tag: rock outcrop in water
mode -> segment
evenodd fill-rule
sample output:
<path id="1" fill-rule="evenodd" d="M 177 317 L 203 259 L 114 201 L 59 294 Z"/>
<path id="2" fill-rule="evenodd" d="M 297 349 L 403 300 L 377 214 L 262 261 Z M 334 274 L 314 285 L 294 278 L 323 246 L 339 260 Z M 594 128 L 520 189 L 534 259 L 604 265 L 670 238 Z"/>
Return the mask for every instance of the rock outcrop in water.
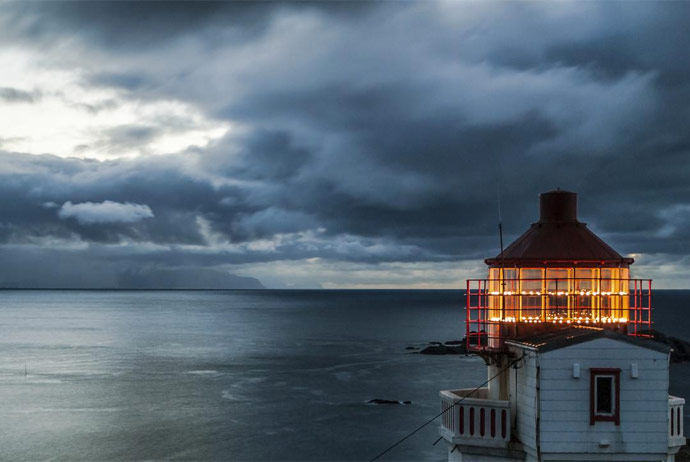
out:
<path id="1" fill-rule="evenodd" d="M 372 399 L 367 402 L 367 404 L 372 404 L 379 405 L 383 404 L 404 405 L 408 405 L 413 403 L 410 400 L 406 401 L 390 400 L 375 398 L 377 399 Z"/>
<path id="2" fill-rule="evenodd" d="M 649 333 L 651 333 L 653 340 L 668 345 L 673 349 L 671 353 L 671 361 L 676 363 L 690 361 L 690 342 L 674 337 L 667 336 L 660 332 L 652 329 Z"/>
<path id="3" fill-rule="evenodd" d="M 420 354 L 431 355 L 445 355 L 452 354 L 457 355 L 469 353 L 467 349 L 465 340 L 456 340 L 452 341 L 448 341 L 444 343 L 436 342 L 432 342 L 418 353 Z"/>

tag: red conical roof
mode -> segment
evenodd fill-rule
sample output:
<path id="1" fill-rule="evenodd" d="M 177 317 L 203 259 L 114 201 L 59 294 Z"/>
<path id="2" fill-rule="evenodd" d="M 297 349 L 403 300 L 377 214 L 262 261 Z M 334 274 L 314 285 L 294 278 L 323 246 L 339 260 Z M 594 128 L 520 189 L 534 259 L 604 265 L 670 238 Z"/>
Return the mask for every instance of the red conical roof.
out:
<path id="1" fill-rule="evenodd" d="M 612 266 L 626 266 L 633 263 L 633 259 L 622 256 L 587 228 L 585 223 L 577 221 L 577 194 L 570 192 L 557 190 L 540 194 L 540 220 L 505 249 L 503 253 L 485 260 L 488 265 L 493 266 L 505 265 L 510 266 L 569 264 L 589 262 L 597 265 Z"/>

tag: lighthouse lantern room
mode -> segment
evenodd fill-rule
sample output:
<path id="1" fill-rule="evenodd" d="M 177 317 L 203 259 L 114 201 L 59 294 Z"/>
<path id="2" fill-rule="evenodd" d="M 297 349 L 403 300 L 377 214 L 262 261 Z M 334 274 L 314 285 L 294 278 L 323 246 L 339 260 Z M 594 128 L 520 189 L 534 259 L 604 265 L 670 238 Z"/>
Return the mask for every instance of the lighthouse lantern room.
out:
<path id="1" fill-rule="evenodd" d="M 466 338 L 468 349 L 480 355 L 488 366 L 488 385 L 484 388 L 441 391 L 442 420 L 440 433 L 447 445 L 449 461 L 518 460 L 579 460 L 672 461 L 685 440 L 683 433 L 683 399 L 668 395 L 669 347 L 650 340 L 652 303 L 652 280 L 630 278 L 631 258 L 622 256 L 587 228 L 577 217 L 577 194 L 557 190 L 540 194 L 540 219 L 496 257 L 487 259 L 488 278 L 468 280 L 466 290 Z"/>
<path id="2" fill-rule="evenodd" d="M 489 278 L 467 280 L 466 297 L 467 314 L 466 336 L 469 349 L 499 351 L 504 348 L 504 340 L 537 333 L 559 326 L 577 325 L 598 326 L 637 336 L 644 336 L 651 329 L 651 279 L 630 279 L 629 268 L 634 259 L 622 256 L 587 228 L 586 224 L 577 220 L 577 197 L 575 193 L 558 190 L 540 194 L 540 220 L 496 257 L 485 260 L 489 268 Z"/>

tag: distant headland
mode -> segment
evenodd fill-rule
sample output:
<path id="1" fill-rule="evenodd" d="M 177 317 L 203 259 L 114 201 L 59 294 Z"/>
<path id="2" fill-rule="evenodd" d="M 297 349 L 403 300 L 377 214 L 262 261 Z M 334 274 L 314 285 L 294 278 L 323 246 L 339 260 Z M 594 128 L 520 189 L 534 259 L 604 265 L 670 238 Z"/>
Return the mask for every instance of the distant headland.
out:
<path id="1" fill-rule="evenodd" d="M 188 289 L 192 290 L 253 289 L 265 289 L 266 287 L 257 278 L 240 276 L 222 270 L 202 268 L 193 268 L 189 269 L 146 269 L 125 271 L 111 277 L 79 277 L 75 274 L 52 274 L 47 272 L 44 277 L 36 277 L 29 279 L 6 279 L 0 282 L 0 289 L 112 289 L 127 290 L 131 289 L 144 290 L 163 290 Z"/>

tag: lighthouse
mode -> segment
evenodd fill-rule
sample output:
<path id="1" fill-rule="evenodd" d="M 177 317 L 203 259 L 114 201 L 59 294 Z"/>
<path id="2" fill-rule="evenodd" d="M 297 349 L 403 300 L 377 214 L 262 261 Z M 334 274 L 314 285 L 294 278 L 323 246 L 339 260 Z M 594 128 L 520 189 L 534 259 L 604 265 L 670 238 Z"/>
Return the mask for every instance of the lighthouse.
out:
<path id="1" fill-rule="evenodd" d="M 478 389 L 445 390 L 440 392 L 442 416 L 439 432 L 447 447 L 449 461 L 672 461 L 685 440 L 683 433 L 683 399 L 668 395 L 670 348 L 649 338 L 652 321 L 652 285 L 650 279 L 632 279 L 629 272 L 634 259 L 622 256 L 577 219 L 577 195 L 572 192 L 558 190 L 539 194 L 539 220 L 497 256 L 486 260 L 489 278 L 468 280 L 466 288 L 466 346 L 485 360 L 488 376 L 486 386 Z"/>

